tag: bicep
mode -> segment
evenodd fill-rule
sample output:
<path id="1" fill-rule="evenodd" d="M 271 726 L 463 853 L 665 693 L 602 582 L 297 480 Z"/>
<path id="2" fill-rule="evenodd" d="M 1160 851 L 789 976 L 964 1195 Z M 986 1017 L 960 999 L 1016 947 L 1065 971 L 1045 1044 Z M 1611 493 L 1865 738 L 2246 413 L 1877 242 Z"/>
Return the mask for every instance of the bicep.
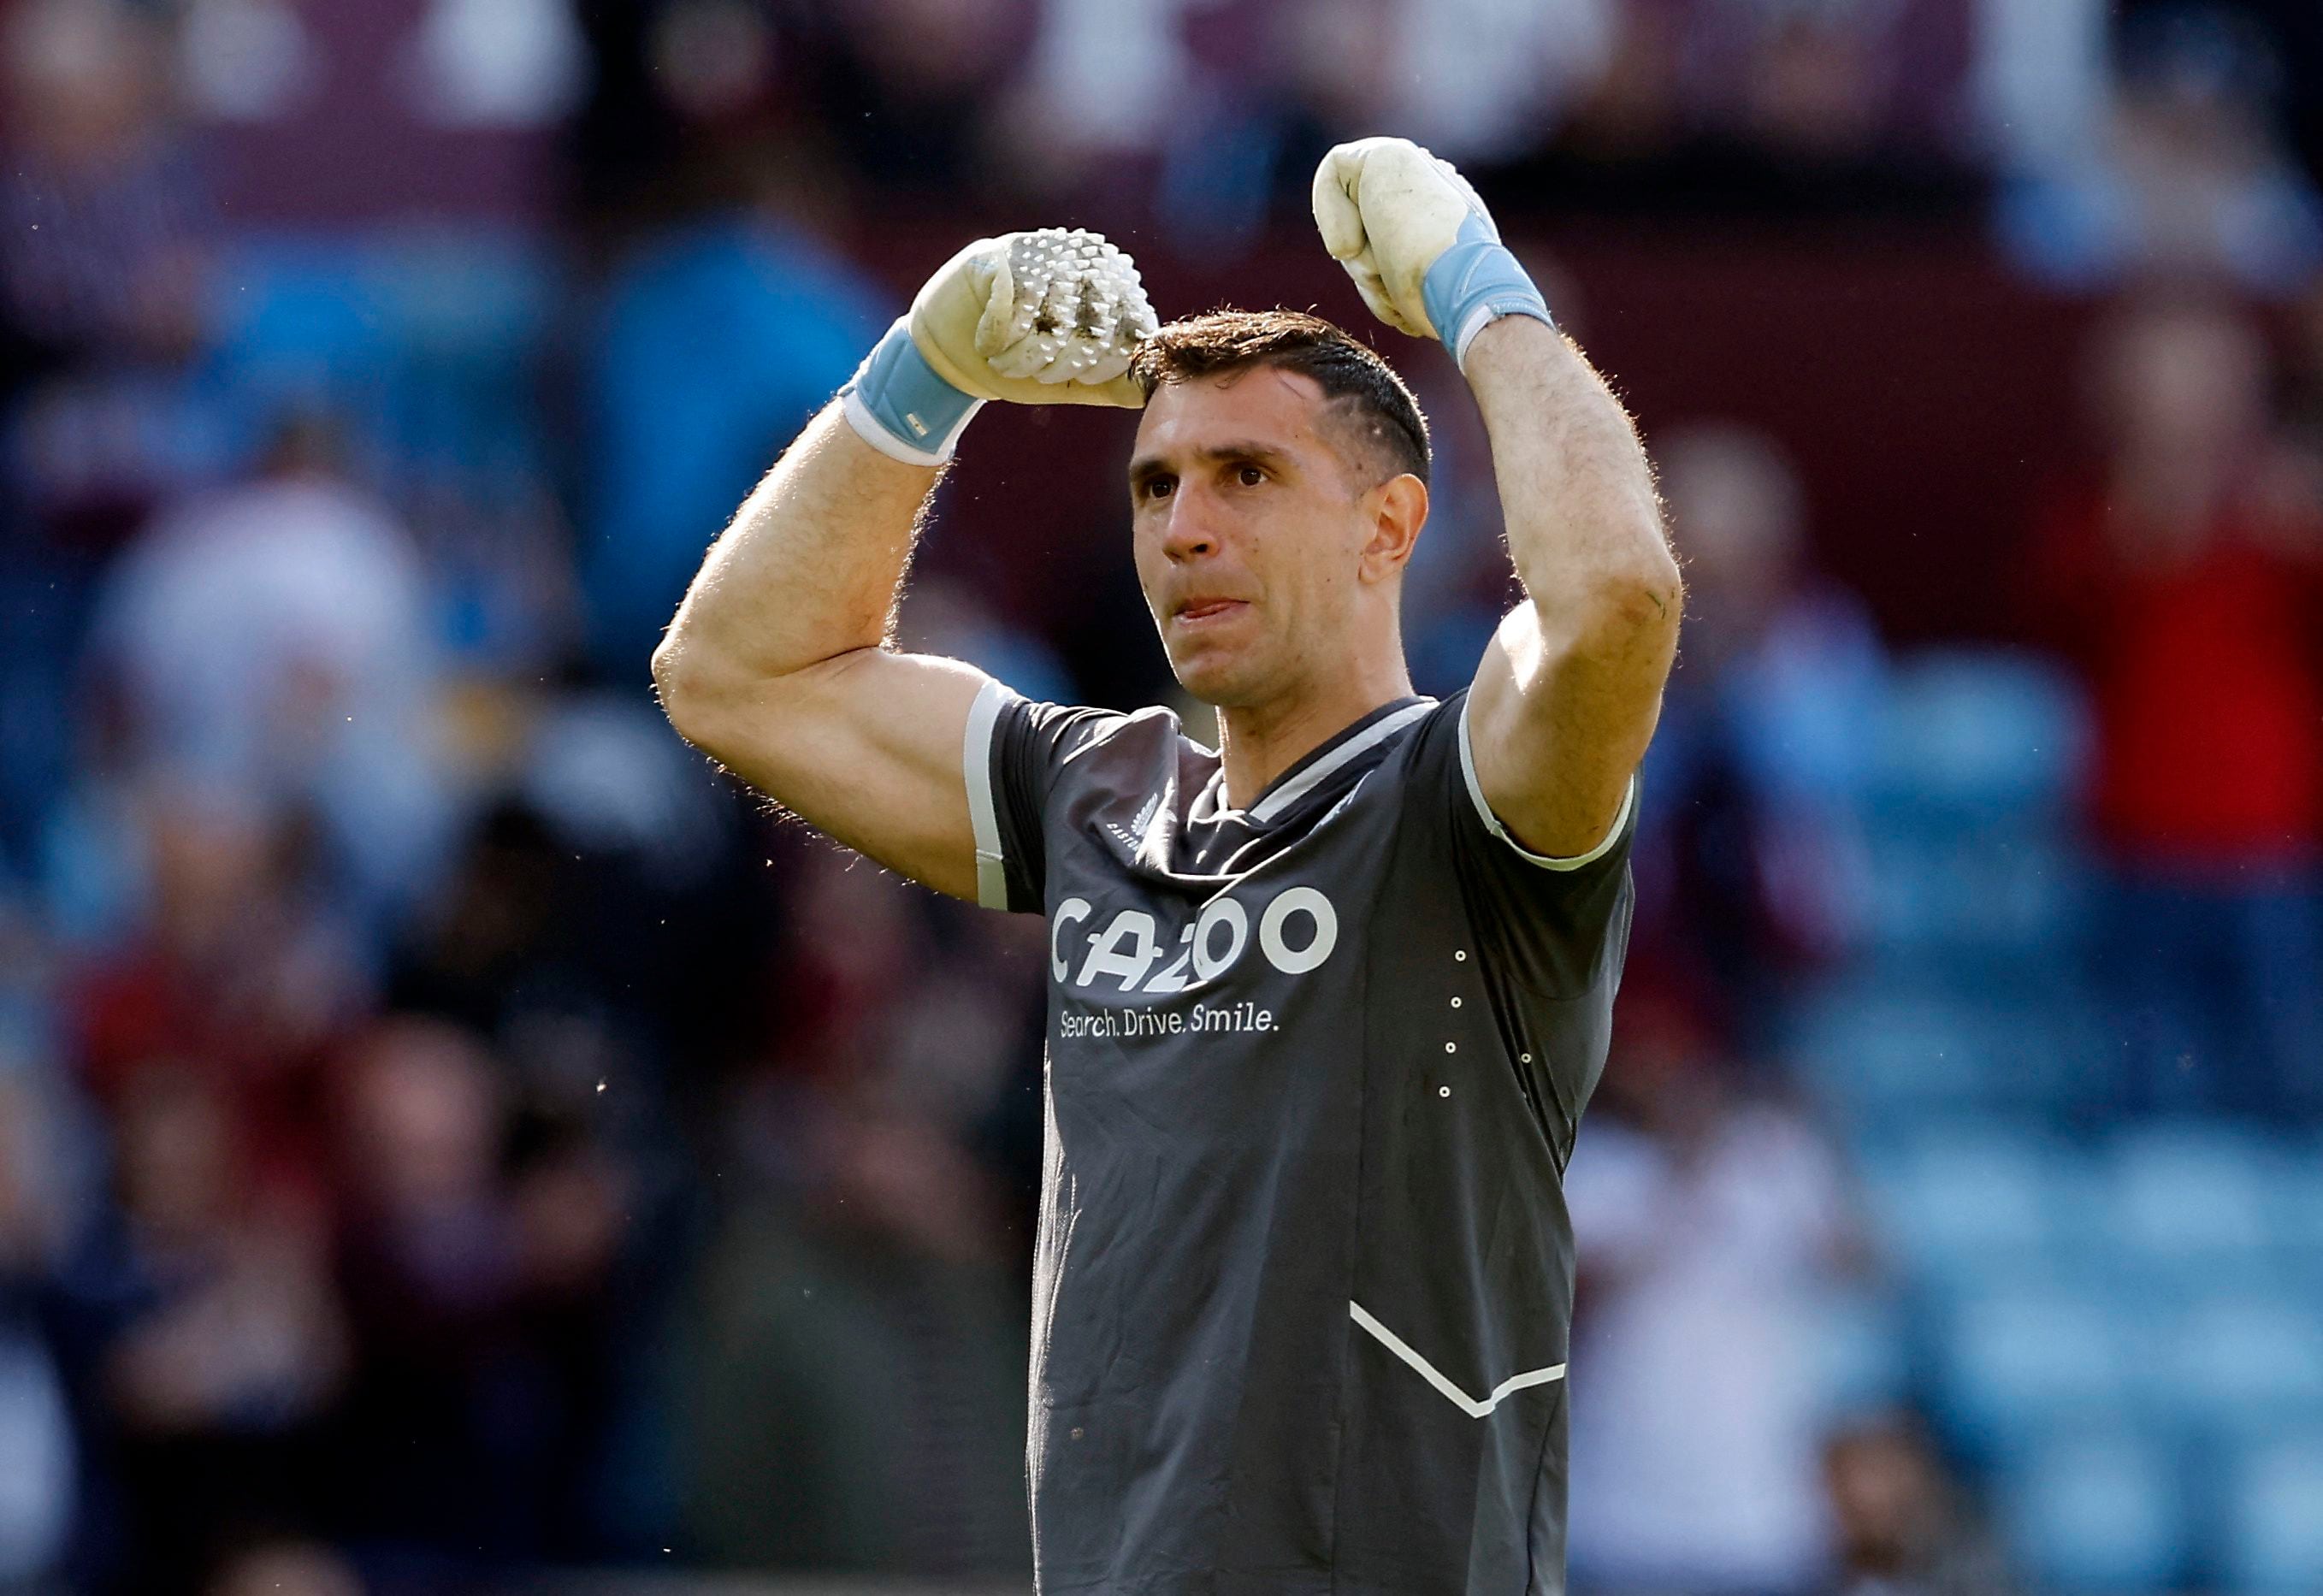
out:
<path id="1" fill-rule="evenodd" d="M 949 894 L 974 901 L 978 897 L 976 843 L 966 769 L 966 740 L 971 712 L 989 676 L 961 661 L 862 647 L 765 683 L 726 708 L 713 734 L 694 739 L 730 770 L 822 832 L 890 868 Z"/>
<path id="2" fill-rule="evenodd" d="M 1614 826 L 1658 718 L 1663 687 L 1675 653 L 1675 619 L 1656 613 L 1608 616 L 1572 637 L 1550 635 L 1535 606 L 1526 601 L 1505 615 L 1481 660 L 1467 705 L 1473 769 L 1483 797 L 1518 842 L 1537 854 L 1564 858 L 1585 853 L 1603 840 Z"/>

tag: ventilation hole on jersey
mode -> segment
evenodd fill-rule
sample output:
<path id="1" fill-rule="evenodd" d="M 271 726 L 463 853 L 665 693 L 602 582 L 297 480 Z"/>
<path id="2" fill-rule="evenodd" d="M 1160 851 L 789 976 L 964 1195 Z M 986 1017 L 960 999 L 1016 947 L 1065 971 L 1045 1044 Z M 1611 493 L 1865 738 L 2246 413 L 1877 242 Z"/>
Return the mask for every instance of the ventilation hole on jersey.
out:
<path id="1" fill-rule="evenodd" d="M 1447 1041 L 1445 1045 L 1445 1051 L 1448 1054 L 1456 1052 L 1456 1042 Z"/>
<path id="2" fill-rule="evenodd" d="M 1520 1062 L 1529 1064 L 1533 1061 L 1533 1057 L 1529 1051 L 1520 1055 Z"/>
<path id="3" fill-rule="evenodd" d="M 1465 961 L 1468 956 L 1465 950 L 1455 950 L 1455 961 Z"/>
<path id="4" fill-rule="evenodd" d="M 1451 1089 L 1449 1086 L 1439 1086 L 1438 1092 L 1439 1097 L 1447 1098 L 1451 1094 Z"/>
<path id="5" fill-rule="evenodd" d="M 1455 1009 L 1461 1008 L 1464 1000 L 1456 995 L 1450 998 L 1450 1006 Z"/>

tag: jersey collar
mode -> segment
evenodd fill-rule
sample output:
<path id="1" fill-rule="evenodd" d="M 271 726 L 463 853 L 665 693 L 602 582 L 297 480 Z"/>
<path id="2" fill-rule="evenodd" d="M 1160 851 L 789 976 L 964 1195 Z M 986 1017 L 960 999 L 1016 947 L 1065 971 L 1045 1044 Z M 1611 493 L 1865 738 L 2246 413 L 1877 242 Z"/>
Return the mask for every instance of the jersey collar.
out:
<path id="1" fill-rule="evenodd" d="M 1410 695 L 1379 707 L 1305 755 L 1269 784 L 1247 810 L 1228 810 L 1222 804 L 1224 773 L 1222 765 L 1200 794 L 1190 820 L 1200 821 L 1240 820 L 1262 825 L 1272 822 L 1339 771 L 1394 737 L 1437 705 L 1437 699 Z"/>

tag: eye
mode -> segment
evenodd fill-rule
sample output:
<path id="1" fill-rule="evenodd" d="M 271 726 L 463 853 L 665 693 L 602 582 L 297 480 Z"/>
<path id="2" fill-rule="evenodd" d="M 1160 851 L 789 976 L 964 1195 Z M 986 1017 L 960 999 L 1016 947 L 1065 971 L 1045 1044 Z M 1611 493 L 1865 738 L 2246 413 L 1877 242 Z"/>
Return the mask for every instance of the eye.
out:
<path id="1" fill-rule="evenodd" d="M 1267 479 L 1262 469 L 1252 464 L 1244 464 L 1238 469 L 1237 479 L 1244 487 L 1254 487 L 1261 484 Z"/>
<path id="2" fill-rule="evenodd" d="M 1174 487 L 1174 478 L 1160 473 L 1147 478 L 1140 486 L 1141 497 L 1150 500 L 1167 497 Z"/>

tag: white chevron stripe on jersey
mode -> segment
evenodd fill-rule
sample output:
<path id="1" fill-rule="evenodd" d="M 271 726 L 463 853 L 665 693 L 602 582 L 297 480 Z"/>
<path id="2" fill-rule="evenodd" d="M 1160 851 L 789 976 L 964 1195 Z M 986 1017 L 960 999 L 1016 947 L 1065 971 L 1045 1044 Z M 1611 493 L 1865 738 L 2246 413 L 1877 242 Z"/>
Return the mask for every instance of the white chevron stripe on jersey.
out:
<path id="1" fill-rule="evenodd" d="M 1513 1375 L 1493 1389 L 1487 1399 L 1473 1399 L 1356 1302 L 1349 1300 L 1350 1317 L 1394 1354 L 1422 1376 L 1435 1390 L 1471 1417 L 1480 1418 L 1489 1416 L 1506 1397 L 1517 1390 L 1562 1380 L 1567 1365 L 1561 1363 Z"/>

